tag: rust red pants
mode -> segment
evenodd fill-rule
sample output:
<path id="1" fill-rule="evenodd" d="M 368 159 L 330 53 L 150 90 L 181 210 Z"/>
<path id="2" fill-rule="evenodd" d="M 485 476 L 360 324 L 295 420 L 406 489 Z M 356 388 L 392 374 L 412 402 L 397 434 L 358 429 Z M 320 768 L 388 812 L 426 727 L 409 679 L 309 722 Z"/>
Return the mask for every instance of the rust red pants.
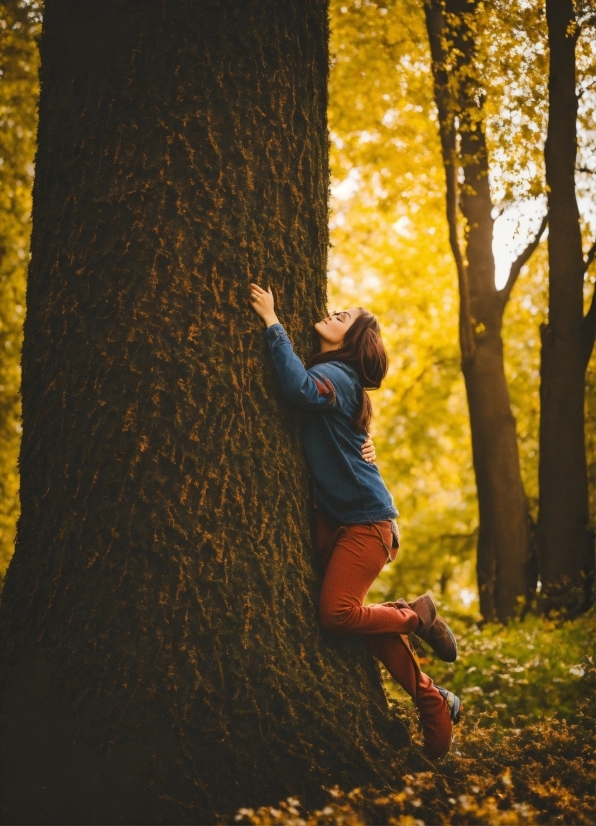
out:
<path id="1" fill-rule="evenodd" d="M 364 605 L 364 599 L 370 587 L 387 561 L 391 542 L 390 521 L 371 524 L 343 525 L 314 510 L 314 541 L 325 570 L 319 605 L 320 620 L 323 630 L 337 634 L 363 634 L 368 647 L 383 664 L 391 675 L 413 699 L 418 709 L 423 730 L 426 754 L 433 759 L 447 754 L 451 742 L 452 726 L 449 708 L 429 677 L 422 672 L 404 636 L 417 629 L 419 619 L 413 610 L 394 603 Z"/>

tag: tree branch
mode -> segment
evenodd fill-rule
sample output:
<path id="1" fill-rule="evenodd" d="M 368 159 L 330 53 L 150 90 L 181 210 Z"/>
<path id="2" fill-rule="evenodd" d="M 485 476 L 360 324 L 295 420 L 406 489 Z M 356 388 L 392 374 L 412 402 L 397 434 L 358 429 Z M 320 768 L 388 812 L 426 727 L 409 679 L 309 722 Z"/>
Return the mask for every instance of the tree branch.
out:
<path id="1" fill-rule="evenodd" d="M 579 100 L 580 100 L 586 92 L 596 87 L 596 82 L 593 82 L 581 88 L 577 94 L 578 101 Z"/>
<path id="2" fill-rule="evenodd" d="M 464 361 L 471 359 L 475 351 L 475 343 L 473 331 L 470 304 L 468 274 L 466 265 L 459 245 L 458 232 L 457 209 L 457 166 L 453 157 L 450 163 L 445 163 L 446 183 L 446 209 L 449 231 L 449 239 L 457 270 L 460 298 L 460 341 L 462 352 L 462 357 Z"/>
<path id="3" fill-rule="evenodd" d="M 457 136 L 455 122 L 455 116 L 457 107 L 452 95 L 449 82 L 445 68 L 446 56 L 443 43 L 446 21 L 441 0 L 429 0 L 425 4 L 426 23 L 431 51 L 435 101 L 437 105 L 442 156 L 446 179 L 446 215 L 448 223 L 450 244 L 457 269 L 460 300 L 459 325 L 459 335 L 463 362 L 471 361 L 475 352 L 475 342 L 472 324 L 468 277 L 467 269 L 458 239 L 458 191 Z"/>
<path id="4" fill-rule="evenodd" d="M 589 27 L 596 26 L 596 14 L 592 14 L 588 13 L 584 18 L 579 21 L 578 29 L 582 30 Z"/>
<path id="5" fill-rule="evenodd" d="M 549 212 L 547 211 L 543 218 L 538 231 L 534 238 L 512 264 L 506 284 L 499 292 L 501 299 L 503 308 L 505 307 L 521 270 L 533 253 L 538 245 L 548 223 Z"/>

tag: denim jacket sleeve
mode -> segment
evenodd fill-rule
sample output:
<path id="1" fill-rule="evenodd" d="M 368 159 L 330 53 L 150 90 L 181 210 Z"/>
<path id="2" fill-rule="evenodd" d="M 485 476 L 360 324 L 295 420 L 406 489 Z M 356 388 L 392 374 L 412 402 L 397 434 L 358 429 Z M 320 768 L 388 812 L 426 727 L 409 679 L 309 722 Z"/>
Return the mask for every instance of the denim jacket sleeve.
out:
<path id="1" fill-rule="evenodd" d="M 312 410 L 322 410 L 338 407 L 338 401 L 335 387 L 327 377 L 323 376 L 316 377 L 310 374 L 294 351 L 286 332 L 281 324 L 274 324 L 265 330 L 265 335 L 278 377 L 285 395 L 290 401 L 303 409 Z"/>

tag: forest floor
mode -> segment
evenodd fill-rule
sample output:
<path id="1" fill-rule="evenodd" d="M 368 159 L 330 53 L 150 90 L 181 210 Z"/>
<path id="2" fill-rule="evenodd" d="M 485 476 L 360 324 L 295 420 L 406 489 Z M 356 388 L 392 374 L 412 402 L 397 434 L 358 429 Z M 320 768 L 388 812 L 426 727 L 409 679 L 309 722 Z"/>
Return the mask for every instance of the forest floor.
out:
<path id="1" fill-rule="evenodd" d="M 428 826 L 520 824 L 563 824 L 567 826 L 594 825 L 596 815 L 594 735 L 595 729 L 594 703 L 596 670 L 594 664 L 595 610 L 567 623 L 530 616 L 506 626 L 486 625 L 481 628 L 469 617 L 448 616 L 460 644 L 457 663 L 447 666 L 421 652 L 421 664 L 438 684 L 458 693 L 464 705 L 463 720 L 456 728 L 451 754 L 431 768 L 420 752 L 421 736 L 414 707 L 398 685 L 387 679 L 386 688 L 409 726 L 413 746 L 407 759 L 407 769 L 396 791 L 328 789 L 328 804 L 320 809 L 307 812 L 296 798 L 256 810 L 240 809 L 236 823 L 289 826 L 394 824 L 398 826 Z"/>

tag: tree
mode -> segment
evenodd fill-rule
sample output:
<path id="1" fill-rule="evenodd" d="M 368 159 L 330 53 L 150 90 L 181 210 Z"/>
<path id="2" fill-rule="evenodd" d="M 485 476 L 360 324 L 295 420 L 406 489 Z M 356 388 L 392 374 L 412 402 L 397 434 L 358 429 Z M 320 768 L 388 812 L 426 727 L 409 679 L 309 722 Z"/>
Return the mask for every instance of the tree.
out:
<path id="1" fill-rule="evenodd" d="M 374 4 L 337 0 L 331 4 L 332 60 L 329 113 L 331 140 L 332 199 L 331 203 L 330 306 L 365 305 L 378 316 L 390 357 L 390 370 L 381 390 L 373 394 L 374 411 L 373 430 L 379 465 L 399 508 L 403 542 L 397 559 L 375 585 L 377 599 L 412 598 L 441 584 L 458 603 L 462 586 L 472 593 L 475 581 L 474 560 L 477 529 L 477 504 L 471 457 L 468 413 L 459 363 L 456 320 L 457 292 L 444 224 L 444 181 L 438 136 L 434 129 L 435 110 L 424 16 L 418 0 L 395 0 Z"/>
<path id="2" fill-rule="evenodd" d="M 589 605 L 594 566 L 593 537 L 589 529 L 588 488 L 584 412 L 586 371 L 594 343 L 596 328 L 596 299 L 593 294 L 591 306 L 585 315 L 583 305 L 584 275 L 596 249 L 595 244 L 585 260 L 582 251 L 582 236 L 575 184 L 577 144 L 576 42 L 581 31 L 572 0 L 547 0 L 546 8 L 550 54 L 549 73 L 549 115 L 545 157 L 549 213 L 549 296 L 548 319 L 541 329 L 541 399 L 539 475 L 540 489 L 538 532 L 542 583 L 545 606 L 581 610 Z M 594 13 L 586 9 L 583 19 L 585 25 L 594 24 Z"/>
<path id="3" fill-rule="evenodd" d="M 486 619 L 503 621 L 512 616 L 519 598 L 527 594 L 531 586 L 528 511 L 521 478 L 515 421 L 511 410 L 504 368 L 501 330 L 504 310 L 519 273 L 538 244 L 546 225 L 546 217 L 537 235 L 514 263 L 507 284 L 500 290 L 496 289 L 493 251 L 493 206 L 489 183 L 489 166 L 483 110 L 484 91 L 475 68 L 477 58 L 475 14 L 479 3 L 470 0 L 431 0 L 424 5 L 431 51 L 442 153 L 446 179 L 446 207 L 451 246 L 457 267 L 460 297 L 460 320 L 459 335 L 469 408 L 480 519 L 477 554 L 477 570 L 481 612 Z M 461 252 L 459 208 L 463 217 L 465 237 L 465 255 Z"/>
<path id="4" fill-rule="evenodd" d="M 34 2 L 25 6 L 14 0 L 0 4 L 0 148 L 2 187 L 0 194 L 0 581 L 3 577 L 13 550 L 15 529 L 18 512 L 18 481 L 17 460 L 20 438 L 20 354 L 30 227 L 32 164 L 35 144 L 38 52 L 34 38 L 39 26 L 38 11 Z"/>
<path id="5" fill-rule="evenodd" d="M 399 766 L 395 748 L 407 742 L 404 727 L 389 711 L 376 665 L 358 640 L 322 639 L 316 621 L 317 578 L 310 552 L 306 480 L 295 421 L 273 379 L 258 321 L 246 303 L 249 279 L 273 285 L 280 312 L 302 355 L 313 345 L 306 326 L 324 312 L 327 232 L 327 9 L 324 1 L 130 3 L 47 0 L 41 43 L 41 101 L 23 362 L 22 516 L 2 599 L 2 793 L 5 822 L 205 822 L 242 804 L 275 801 L 293 791 L 312 798 L 324 783 L 391 782 Z"/>
<path id="6" fill-rule="evenodd" d="M 400 508 L 403 545 L 397 560 L 378 582 L 377 595 L 388 599 L 433 589 L 459 609 L 474 597 L 478 510 L 470 441 L 469 412 L 460 364 L 457 316 L 458 293 L 445 216 L 445 183 L 424 7 L 418 0 L 338 0 L 332 3 L 332 64 L 330 106 L 332 187 L 330 297 L 334 307 L 362 302 L 378 315 L 390 352 L 390 372 L 377 398 L 373 428 L 381 468 Z M 476 66 L 488 90 L 483 106 L 493 204 L 508 225 L 517 210 L 540 210 L 529 226 L 531 237 L 537 232 L 544 209 L 542 136 L 546 126 L 546 28 L 537 8 L 508 3 L 475 13 Z M 539 338 L 537 329 L 546 307 L 547 281 L 546 248 L 544 243 L 524 265 L 504 310 L 502 333 L 507 383 L 516 422 L 524 489 L 534 523 L 537 512 L 538 392 Z M 508 231 L 512 260 L 522 254 L 527 244 L 523 225 L 517 233 Z"/>

